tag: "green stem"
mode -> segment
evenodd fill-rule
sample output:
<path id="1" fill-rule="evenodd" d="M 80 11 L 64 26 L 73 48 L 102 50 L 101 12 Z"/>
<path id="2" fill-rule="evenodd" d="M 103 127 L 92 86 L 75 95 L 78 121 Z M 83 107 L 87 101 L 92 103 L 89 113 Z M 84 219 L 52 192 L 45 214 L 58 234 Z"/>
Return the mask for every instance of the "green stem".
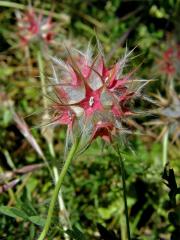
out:
<path id="1" fill-rule="evenodd" d="M 59 192 L 63 182 L 65 176 L 67 172 L 69 166 L 71 162 L 78 147 L 79 141 L 76 141 L 72 146 L 66 160 L 64 165 L 60 173 L 60 175 L 57 183 L 54 190 L 50 204 L 47 217 L 45 224 L 45 225 L 41 234 L 38 239 L 39 240 L 43 240 L 46 236 L 50 227 L 53 213 L 54 209 L 58 196 Z"/>
<path id="2" fill-rule="evenodd" d="M 41 51 L 39 46 L 39 50 L 37 50 L 37 59 L 39 71 L 41 84 L 41 87 L 43 95 L 43 103 L 45 110 L 47 107 L 47 99 L 45 97 L 46 93 L 45 82 L 44 71 L 44 67 Z M 43 159 L 51 175 L 52 176 L 53 176 L 52 171 L 46 158 L 47 157 L 43 157 Z"/>
<path id="3" fill-rule="evenodd" d="M 165 167 L 165 165 L 166 165 L 168 161 L 167 161 L 168 147 L 168 137 L 169 133 L 168 129 L 167 129 L 164 135 L 163 140 L 163 167 Z"/>
<path id="4" fill-rule="evenodd" d="M 29 7 L 29 5 L 25 5 L 18 3 L 10 1 L 6 1 L 2 0 L 4 1 L 0 1 L 0 6 L 2 7 L 13 8 L 23 10 L 27 10 Z M 39 13 L 45 15 L 49 16 L 50 14 L 53 18 L 57 19 L 62 20 L 62 18 L 61 14 L 50 11 L 44 9 L 33 7 L 34 10 Z"/>
<path id="5" fill-rule="evenodd" d="M 22 4 L 16 3 L 17 2 L 5 1 L 0 1 L 0 6 L 5 7 L 14 8 L 22 10 L 26 9 L 27 7 Z"/>
<path id="6" fill-rule="evenodd" d="M 119 148 L 117 148 L 117 151 L 119 158 L 118 158 L 120 163 L 121 173 L 123 188 L 123 194 L 124 204 L 125 210 L 126 224 L 127 230 L 128 240 L 131 240 L 130 232 L 129 219 L 128 212 L 127 199 L 126 195 L 127 196 L 126 188 L 125 173 L 125 169 L 123 161 L 121 154 L 119 150 Z"/>
<path id="7" fill-rule="evenodd" d="M 39 71 L 41 83 L 41 87 L 43 95 L 43 104 L 45 109 L 47 106 L 47 101 L 46 96 L 45 98 L 47 91 L 46 93 L 45 81 L 44 70 L 44 66 L 42 56 L 41 50 L 37 50 L 37 58 Z"/>
<path id="8" fill-rule="evenodd" d="M 60 213 L 59 216 L 59 221 L 61 224 L 64 230 L 64 238 L 65 240 L 69 240 L 69 236 L 66 234 L 66 230 L 69 228 L 70 224 L 67 211 L 65 205 L 62 194 L 62 192 L 60 189 L 58 196 L 58 201 Z M 49 151 L 53 159 L 55 159 L 55 154 L 54 147 L 52 141 L 47 141 L 48 147 L 49 147 Z M 55 185 L 57 184 L 59 177 L 57 166 L 53 165 L 53 172 Z"/>

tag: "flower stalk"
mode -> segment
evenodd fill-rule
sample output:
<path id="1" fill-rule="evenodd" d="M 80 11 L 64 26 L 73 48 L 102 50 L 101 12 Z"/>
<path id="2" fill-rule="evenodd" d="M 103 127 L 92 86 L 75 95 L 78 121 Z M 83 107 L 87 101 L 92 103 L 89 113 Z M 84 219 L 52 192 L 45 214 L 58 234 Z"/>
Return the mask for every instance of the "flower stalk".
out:
<path id="1" fill-rule="evenodd" d="M 168 154 L 168 144 L 169 130 L 167 129 L 164 135 L 163 140 L 163 158 L 162 156 L 163 160 L 163 167 L 165 167 L 168 162 L 167 156 Z"/>
<path id="2" fill-rule="evenodd" d="M 120 152 L 118 146 L 117 148 L 118 160 L 119 160 L 121 171 L 122 184 L 123 190 L 123 194 L 124 204 L 125 212 L 126 222 L 127 232 L 128 240 L 131 240 L 130 230 L 129 219 L 128 211 L 127 200 L 126 182 L 125 179 L 125 169 L 123 160 Z"/>
<path id="3" fill-rule="evenodd" d="M 38 239 L 38 240 L 42 240 L 45 239 L 46 236 L 50 227 L 53 214 L 55 205 L 58 197 L 59 192 L 61 188 L 63 181 L 68 169 L 71 162 L 77 150 L 79 143 L 79 142 L 77 139 L 72 146 L 70 150 L 66 160 L 62 169 L 60 173 L 59 178 L 55 187 L 50 204 L 46 221 L 42 232 Z"/>

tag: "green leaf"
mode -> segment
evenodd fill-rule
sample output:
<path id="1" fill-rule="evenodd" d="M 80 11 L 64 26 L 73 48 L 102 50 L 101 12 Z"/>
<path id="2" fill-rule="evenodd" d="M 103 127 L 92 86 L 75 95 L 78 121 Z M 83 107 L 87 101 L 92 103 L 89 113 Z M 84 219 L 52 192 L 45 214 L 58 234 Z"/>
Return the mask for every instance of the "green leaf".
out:
<path id="1" fill-rule="evenodd" d="M 39 216 L 30 216 L 30 217 L 23 211 L 19 209 L 14 207 L 0 206 L 0 213 L 1 213 L 10 217 L 17 218 L 19 217 L 25 220 L 29 220 L 31 222 L 36 225 L 41 226 L 43 227 L 45 223 L 45 219 L 44 219 Z"/>
<path id="2" fill-rule="evenodd" d="M 17 199 L 16 207 L 24 211 L 28 216 L 28 217 L 37 215 L 37 212 L 28 198 L 29 192 L 28 194 L 27 186 L 22 192 L 22 194 L 21 198 Z M 31 181 L 31 178 L 30 179 Z"/>
<path id="3" fill-rule="evenodd" d="M 28 218 L 27 214 L 23 211 L 19 209 L 14 207 L 0 206 L 0 213 L 1 213 L 8 216 L 15 218 L 18 218 L 19 217 L 23 219 L 27 220 Z"/>
<path id="4" fill-rule="evenodd" d="M 30 221 L 35 224 L 42 227 L 45 225 L 45 219 L 44 219 L 39 216 L 32 216 L 28 218 L 29 220 Z"/>

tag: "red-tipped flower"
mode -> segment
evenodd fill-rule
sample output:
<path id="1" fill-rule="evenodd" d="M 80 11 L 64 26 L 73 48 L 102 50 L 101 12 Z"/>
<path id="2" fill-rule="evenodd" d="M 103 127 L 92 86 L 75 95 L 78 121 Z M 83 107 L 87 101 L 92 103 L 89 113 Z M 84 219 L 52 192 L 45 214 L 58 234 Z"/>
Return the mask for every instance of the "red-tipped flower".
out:
<path id="1" fill-rule="evenodd" d="M 133 98 L 140 96 L 140 91 L 141 87 L 133 90 L 132 87 L 131 73 L 124 75 L 123 73 L 123 69 L 127 61 L 128 55 L 125 55 L 123 59 L 119 60 L 114 66 L 107 68 L 105 64 L 105 60 L 102 53 L 98 52 L 97 56 L 93 58 L 91 50 L 89 46 L 85 54 L 77 50 L 71 53 L 67 62 L 61 60 L 56 58 L 52 58 L 54 63 L 53 68 L 54 75 L 53 79 L 54 83 L 54 95 L 57 97 L 51 107 L 54 113 L 52 120 L 53 123 L 62 124 L 66 124 L 71 134 L 69 135 L 73 136 L 74 131 L 78 131 L 81 135 L 83 141 L 91 142 L 95 138 L 100 137 L 109 142 L 112 140 L 112 137 L 122 131 L 122 119 L 127 116 L 133 114 L 133 113 L 129 107 L 129 104 Z M 58 76 L 58 72 L 60 72 L 60 76 Z"/>
<path id="2" fill-rule="evenodd" d="M 29 44 L 32 40 L 35 40 L 39 38 L 43 40 L 47 43 L 50 43 L 53 39 L 54 35 L 53 30 L 53 25 L 52 21 L 50 17 L 45 18 L 42 14 L 37 15 L 32 7 L 28 7 L 30 8 L 24 13 L 20 12 L 17 12 L 17 16 L 18 34 L 19 36 L 22 44 L 25 45 Z"/>
<path id="3" fill-rule="evenodd" d="M 176 44 L 172 47 L 170 47 L 163 53 L 162 60 L 160 62 L 160 70 L 165 74 L 169 76 L 175 76 L 179 71 L 180 52 L 180 46 Z"/>

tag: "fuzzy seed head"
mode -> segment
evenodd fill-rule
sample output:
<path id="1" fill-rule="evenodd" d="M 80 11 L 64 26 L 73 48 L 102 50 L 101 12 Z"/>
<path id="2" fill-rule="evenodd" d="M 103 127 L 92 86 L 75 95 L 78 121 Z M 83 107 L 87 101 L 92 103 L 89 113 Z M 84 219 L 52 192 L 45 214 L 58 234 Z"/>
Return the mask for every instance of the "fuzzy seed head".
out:
<path id="1" fill-rule="evenodd" d="M 51 120 L 57 124 L 65 124 L 68 128 L 69 136 L 73 136 L 77 130 L 84 141 L 90 142 L 95 138 L 100 137 L 108 142 L 112 141 L 112 137 L 122 132 L 122 120 L 133 113 L 129 106 L 132 99 L 141 96 L 140 92 L 142 87 L 137 86 L 133 87 L 132 75 L 133 71 L 127 74 L 123 74 L 123 68 L 128 60 L 127 54 L 115 64 L 109 68 L 105 64 L 104 56 L 101 51 L 97 51 L 96 56 L 92 51 L 90 45 L 85 53 L 77 50 L 69 51 L 69 58 L 67 62 L 56 58 L 52 58 L 53 63 L 53 71 L 54 75 L 53 79 L 55 84 L 54 90 L 56 97 L 56 103 L 52 107 L 56 117 Z M 58 75 L 59 69 L 62 74 Z"/>
<path id="2" fill-rule="evenodd" d="M 17 22 L 18 32 L 19 37 L 22 45 L 27 45 L 31 42 L 35 40 L 42 40 L 47 43 L 49 44 L 53 39 L 54 35 L 53 29 L 54 27 L 52 21 L 50 17 L 45 18 L 42 14 L 38 15 L 37 15 L 32 7 L 29 7 L 27 11 L 23 13 L 18 11 L 16 13 Z"/>

